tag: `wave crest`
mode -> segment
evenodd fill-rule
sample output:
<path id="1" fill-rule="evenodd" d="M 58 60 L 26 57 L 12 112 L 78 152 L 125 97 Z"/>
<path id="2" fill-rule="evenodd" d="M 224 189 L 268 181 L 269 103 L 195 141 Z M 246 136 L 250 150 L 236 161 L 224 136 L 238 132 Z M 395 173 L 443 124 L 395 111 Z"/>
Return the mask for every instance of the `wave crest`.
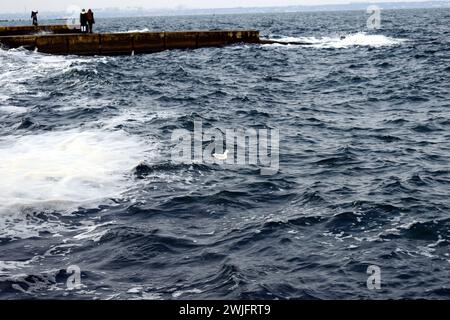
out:
<path id="1" fill-rule="evenodd" d="M 406 39 L 397 39 L 382 35 L 368 34 L 364 32 L 358 32 L 360 33 L 331 37 L 323 37 L 319 38 L 315 37 L 283 37 L 276 39 L 269 39 L 271 40 L 275 40 L 279 42 L 294 43 L 296 42 L 308 44 L 308 47 L 321 48 L 332 48 L 339 49 L 357 46 L 380 47 L 399 45 L 407 41 Z"/>

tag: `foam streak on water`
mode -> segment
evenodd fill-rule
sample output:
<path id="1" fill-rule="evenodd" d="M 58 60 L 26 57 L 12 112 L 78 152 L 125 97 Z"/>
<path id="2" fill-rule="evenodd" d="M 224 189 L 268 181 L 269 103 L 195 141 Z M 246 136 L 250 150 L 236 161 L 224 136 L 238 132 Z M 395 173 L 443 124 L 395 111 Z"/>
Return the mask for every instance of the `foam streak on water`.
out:
<path id="1" fill-rule="evenodd" d="M 281 42 L 305 43 L 314 48 L 337 48 L 335 49 L 347 48 L 357 46 L 365 46 L 378 48 L 379 47 L 399 45 L 405 43 L 406 39 L 397 39 L 389 37 L 383 35 L 369 34 L 362 32 L 354 34 L 348 34 L 332 37 L 327 36 L 318 38 L 314 37 L 283 37 L 275 39 L 271 39 Z"/>

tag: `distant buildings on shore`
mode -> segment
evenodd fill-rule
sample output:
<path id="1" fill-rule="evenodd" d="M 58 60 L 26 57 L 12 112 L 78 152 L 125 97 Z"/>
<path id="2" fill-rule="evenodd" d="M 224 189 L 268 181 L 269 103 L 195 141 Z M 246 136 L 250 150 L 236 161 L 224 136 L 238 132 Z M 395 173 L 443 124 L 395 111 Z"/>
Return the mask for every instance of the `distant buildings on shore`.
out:
<path id="1" fill-rule="evenodd" d="M 330 11 L 365 10 L 372 3 L 364 3 L 356 3 L 328 5 L 293 6 L 271 7 L 249 7 L 210 9 L 190 9 L 185 7 L 181 7 L 174 9 L 155 9 L 133 8 L 122 9 L 118 8 L 105 8 L 95 9 L 97 17 L 103 18 L 126 17 L 159 16 L 193 15 L 232 14 L 280 13 L 295 12 Z M 446 8 L 450 8 L 450 0 L 444 1 L 403 2 L 392 2 L 376 3 L 376 5 L 385 10 L 404 9 Z M 25 20 L 29 21 L 29 11 L 21 13 L 0 13 L 0 22 L 17 21 Z M 40 18 L 43 20 L 66 20 L 67 12 L 45 12 L 45 8 L 40 8 Z"/>

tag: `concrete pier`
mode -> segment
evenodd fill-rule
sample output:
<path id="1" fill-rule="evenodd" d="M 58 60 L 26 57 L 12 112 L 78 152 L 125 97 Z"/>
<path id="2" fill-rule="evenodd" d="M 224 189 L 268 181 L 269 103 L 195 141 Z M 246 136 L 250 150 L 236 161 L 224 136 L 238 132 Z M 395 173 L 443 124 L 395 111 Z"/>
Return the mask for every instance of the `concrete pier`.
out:
<path id="1" fill-rule="evenodd" d="M 241 31 L 200 31 L 166 32 L 122 33 L 75 34 L 71 33 L 65 34 L 48 34 L 16 36 L 0 36 L 0 44 L 8 48 L 13 48 L 24 47 L 30 50 L 36 50 L 44 53 L 64 55 L 122 55 L 146 53 L 150 53 L 173 49 L 194 49 L 204 47 L 213 47 L 230 45 L 238 43 L 260 43 L 259 31 L 249 30 Z"/>
<path id="2" fill-rule="evenodd" d="M 59 25 L 42 25 L 40 26 L 0 26 L 0 36 L 7 36 L 30 35 L 47 33 L 60 34 L 77 33 L 81 32 L 80 28 L 75 26 Z"/>

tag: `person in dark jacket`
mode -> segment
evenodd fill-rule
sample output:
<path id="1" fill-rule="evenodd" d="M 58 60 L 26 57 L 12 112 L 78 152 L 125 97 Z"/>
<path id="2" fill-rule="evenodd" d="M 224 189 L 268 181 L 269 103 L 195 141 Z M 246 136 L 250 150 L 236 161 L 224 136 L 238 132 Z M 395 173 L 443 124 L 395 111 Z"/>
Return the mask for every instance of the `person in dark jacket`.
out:
<path id="1" fill-rule="evenodd" d="M 87 18 L 88 31 L 89 33 L 93 33 L 93 24 L 95 24 L 94 14 L 92 10 L 90 8 L 87 12 L 86 16 Z"/>
<path id="2" fill-rule="evenodd" d="M 85 10 L 86 9 L 82 9 L 82 11 L 80 15 L 80 19 L 81 31 L 82 33 L 86 33 L 87 31 L 87 14 Z"/>
<path id="3" fill-rule="evenodd" d="M 38 26 L 38 21 L 37 17 L 38 11 L 32 11 L 31 15 L 32 23 L 34 26 Z"/>

